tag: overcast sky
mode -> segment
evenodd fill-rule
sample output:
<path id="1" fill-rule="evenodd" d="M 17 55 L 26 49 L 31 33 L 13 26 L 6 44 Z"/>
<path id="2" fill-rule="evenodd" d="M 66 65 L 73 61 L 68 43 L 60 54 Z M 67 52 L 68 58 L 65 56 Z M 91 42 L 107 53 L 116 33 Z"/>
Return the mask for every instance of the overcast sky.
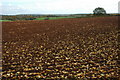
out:
<path id="1" fill-rule="evenodd" d="M 97 7 L 103 7 L 107 12 L 108 13 L 117 13 L 118 11 L 118 4 L 119 0 L 0 0 L 1 4 L 0 2 L 0 7 L 2 7 L 2 11 L 1 9 L 0 14 L 71 14 L 86 13 L 93 13 L 93 10 Z"/>

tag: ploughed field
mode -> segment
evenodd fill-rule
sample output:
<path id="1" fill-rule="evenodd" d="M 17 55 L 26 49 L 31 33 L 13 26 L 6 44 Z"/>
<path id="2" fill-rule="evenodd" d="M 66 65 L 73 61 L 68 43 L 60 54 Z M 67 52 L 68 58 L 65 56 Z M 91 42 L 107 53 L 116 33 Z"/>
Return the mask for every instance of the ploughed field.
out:
<path id="1" fill-rule="evenodd" d="M 80 80 L 80 79 L 84 80 L 95 79 L 101 79 L 105 80 L 110 79 L 110 80 L 115 79 L 115 80 L 119 79 L 118 70 L 118 52 L 117 35 L 118 29 L 117 31 L 118 23 L 117 17 L 97 17 L 95 18 L 86 18 L 64 19 L 57 20 L 27 21 L 19 21 L 7 22 L 3 22 L 3 52 L 2 56 L 3 62 L 3 70 L 2 68 L 3 74 L 3 79 L 11 79 L 9 80 L 16 79 L 22 80 L 37 79 L 67 79 L 76 80 L 74 79 Z"/>

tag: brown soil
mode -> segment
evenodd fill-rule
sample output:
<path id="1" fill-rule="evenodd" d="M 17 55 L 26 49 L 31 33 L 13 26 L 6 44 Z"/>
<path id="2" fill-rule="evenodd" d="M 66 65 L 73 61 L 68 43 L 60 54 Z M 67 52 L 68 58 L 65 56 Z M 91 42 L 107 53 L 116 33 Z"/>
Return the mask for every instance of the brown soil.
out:
<path id="1" fill-rule="evenodd" d="M 118 21 L 117 17 L 97 17 L 95 18 L 85 18 L 67 19 L 53 20 L 31 21 L 21 21 L 7 22 L 3 22 L 3 75 L 3 79 L 24 79 L 24 80 L 32 78 L 33 79 L 39 78 L 48 79 L 79 79 L 85 80 L 94 79 L 118 79 L 119 75 L 118 74 L 118 52 L 117 35 L 118 29 L 117 31 Z"/>

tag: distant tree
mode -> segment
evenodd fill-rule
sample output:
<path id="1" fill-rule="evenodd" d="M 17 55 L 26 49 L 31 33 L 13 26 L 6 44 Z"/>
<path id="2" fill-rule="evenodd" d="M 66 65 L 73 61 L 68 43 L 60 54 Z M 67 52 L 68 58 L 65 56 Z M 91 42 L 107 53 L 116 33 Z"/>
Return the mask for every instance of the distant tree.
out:
<path id="1" fill-rule="evenodd" d="M 104 8 L 98 7 L 99 8 L 95 8 L 94 12 L 93 10 L 94 15 L 106 15 L 106 10 L 105 12 Z"/>

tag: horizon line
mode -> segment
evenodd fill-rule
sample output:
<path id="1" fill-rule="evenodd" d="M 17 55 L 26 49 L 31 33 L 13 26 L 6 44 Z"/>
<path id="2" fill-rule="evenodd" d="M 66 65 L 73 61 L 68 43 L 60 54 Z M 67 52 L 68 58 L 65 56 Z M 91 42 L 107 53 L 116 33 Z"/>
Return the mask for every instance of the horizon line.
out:
<path id="1" fill-rule="evenodd" d="M 65 13 L 61 14 L 63 13 L 59 14 L 60 13 L 52 14 L 54 13 L 48 14 L 50 13 L 39 14 L 35 13 L 37 14 L 32 13 L 34 14 L 30 13 L 32 14 L 26 13 L 22 13 L 24 14 L 0 14 L 1 15 L 67 15 L 80 14 L 94 14 L 92 13 L 70 13 L 72 14 L 67 13 L 63 14 Z M 119 12 L 117 13 L 106 13 L 109 14 L 120 14 Z"/>

